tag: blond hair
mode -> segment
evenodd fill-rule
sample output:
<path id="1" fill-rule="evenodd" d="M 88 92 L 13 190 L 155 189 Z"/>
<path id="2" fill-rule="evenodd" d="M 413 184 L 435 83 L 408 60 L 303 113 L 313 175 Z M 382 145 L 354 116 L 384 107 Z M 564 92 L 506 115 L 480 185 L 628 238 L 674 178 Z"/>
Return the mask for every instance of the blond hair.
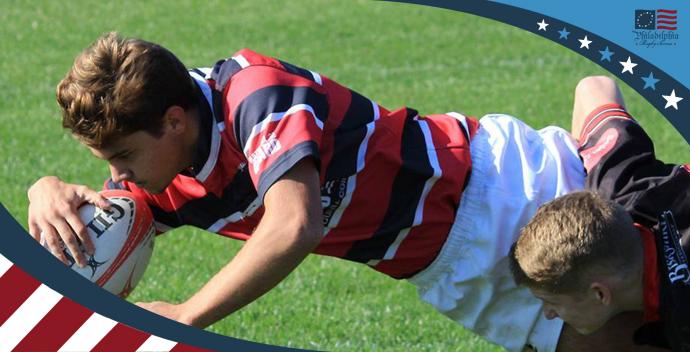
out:
<path id="1" fill-rule="evenodd" d="M 162 130 L 162 119 L 166 110 L 175 104 L 187 110 L 195 105 L 195 97 L 193 85 L 185 67 L 170 51 L 156 44 L 133 38 L 123 38 L 113 31 L 100 37 L 77 57 L 70 70 L 57 87 L 57 100 L 62 112 L 62 126 L 68 129 L 84 143 L 97 148 L 106 146 L 116 138 L 141 130 L 158 136 Z"/>
<path id="2" fill-rule="evenodd" d="M 629 276 L 642 258 L 641 240 L 628 213 L 621 206 L 590 191 L 582 191 L 566 195 L 541 206 L 532 219 L 522 230 L 517 242 L 511 248 L 510 258 L 513 275 L 517 283 L 559 294 L 582 292 L 588 287 L 588 282 L 594 275 L 605 276 Z"/>

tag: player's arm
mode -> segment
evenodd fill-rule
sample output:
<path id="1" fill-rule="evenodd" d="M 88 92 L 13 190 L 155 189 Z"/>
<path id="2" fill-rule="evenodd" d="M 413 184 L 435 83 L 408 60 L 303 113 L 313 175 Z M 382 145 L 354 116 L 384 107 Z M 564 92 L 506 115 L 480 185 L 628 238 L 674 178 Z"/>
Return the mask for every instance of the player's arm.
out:
<path id="1" fill-rule="evenodd" d="M 263 199 L 264 211 L 261 221 L 248 241 L 233 259 L 189 300 L 179 305 L 157 302 L 139 305 L 145 308 L 178 321 L 204 328 L 256 299 L 279 283 L 315 248 L 322 238 L 320 183 L 317 168 L 323 125 L 328 112 L 328 101 L 323 86 L 312 78 L 290 73 L 274 68 L 278 63 L 252 65 L 239 71 L 233 59 L 224 62 L 213 77 L 219 90 L 224 92 L 227 109 L 226 126 L 231 126 L 238 151 L 243 153 L 247 160 L 246 166 L 259 198 Z M 244 52 L 243 57 L 250 62 L 267 60 L 250 52 Z M 225 91 L 223 82 L 227 82 L 233 73 L 233 84 Z"/>
<path id="2" fill-rule="evenodd" d="M 253 301 L 274 287 L 299 265 L 302 261 L 318 244 L 322 238 L 321 208 L 318 170 L 310 157 L 300 161 L 267 190 L 264 200 L 265 212 L 256 230 L 235 257 L 195 294 L 183 304 L 174 305 L 163 302 L 139 303 L 142 307 L 181 322 L 203 328 L 221 319 Z"/>
<path id="3" fill-rule="evenodd" d="M 77 238 L 81 242 L 88 253 L 93 253 L 94 247 L 87 232 L 86 228 L 79 216 L 78 207 L 87 202 L 99 207 L 106 209 L 110 208 L 109 202 L 97 192 L 83 185 L 65 183 L 56 176 L 45 176 L 34 183 L 29 189 L 27 193 L 29 199 L 28 216 L 29 233 L 39 242 L 43 233 L 43 240 L 50 251 L 60 260 L 66 264 L 70 263 L 61 249 L 60 240 L 63 241 L 78 265 L 82 267 L 86 265 L 86 259 L 79 249 Z"/>

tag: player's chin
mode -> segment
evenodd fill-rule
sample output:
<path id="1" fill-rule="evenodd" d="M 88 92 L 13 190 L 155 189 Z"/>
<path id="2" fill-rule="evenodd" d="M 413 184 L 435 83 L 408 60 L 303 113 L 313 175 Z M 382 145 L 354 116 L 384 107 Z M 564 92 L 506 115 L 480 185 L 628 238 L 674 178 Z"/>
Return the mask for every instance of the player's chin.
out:
<path id="1" fill-rule="evenodd" d="M 599 326 L 595 327 L 589 326 L 573 326 L 571 325 L 579 334 L 584 335 L 589 335 L 594 333 L 601 327 Z"/>
<path id="2" fill-rule="evenodd" d="M 137 182 L 137 186 L 147 191 L 148 193 L 153 194 L 159 194 L 164 192 L 164 191 L 167 187 L 172 181 L 171 179 L 169 182 L 165 182 L 161 183 L 158 184 L 146 181 L 138 183 Z"/>
<path id="3" fill-rule="evenodd" d="M 164 192 L 167 186 L 163 186 L 153 187 L 147 186 L 143 188 L 148 192 L 152 194 L 160 194 Z"/>
<path id="4" fill-rule="evenodd" d="M 169 181 L 171 182 L 167 182 L 160 184 L 147 184 L 145 189 L 150 193 L 153 194 L 159 194 L 163 193 L 172 182 L 172 180 Z"/>

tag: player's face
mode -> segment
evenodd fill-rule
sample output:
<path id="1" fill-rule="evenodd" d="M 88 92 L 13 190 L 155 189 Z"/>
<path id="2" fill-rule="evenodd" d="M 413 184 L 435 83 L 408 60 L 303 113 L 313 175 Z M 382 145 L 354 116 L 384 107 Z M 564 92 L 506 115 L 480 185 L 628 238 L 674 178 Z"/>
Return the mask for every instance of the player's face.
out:
<path id="1" fill-rule="evenodd" d="M 151 193 L 161 193 L 172 181 L 177 174 L 187 166 L 189 157 L 185 151 L 184 144 L 176 135 L 165 128 L 162 136 L 156 136 L 144 131 L 138 131 L 120 138 L 110 146 L 102 149 L 90 148 L 92 153 L 97 157 L 108 161 L 113 182 L 129 181 Z"/>
<path id="2" fill-rule="evenodd" d="M 559 317 L 571 326 L 581 334 L 589 334 L 594 332 L 603 326 L 610 317 L 611 313 L 608 306 L 603 305 L 593 294 L 576 294 L 570 295 L 556 294 L 536 289 L 531 289 L 532 293 L 538 298 L 543 301 L 543 311 L 546 318 L 550 320 Z"/>

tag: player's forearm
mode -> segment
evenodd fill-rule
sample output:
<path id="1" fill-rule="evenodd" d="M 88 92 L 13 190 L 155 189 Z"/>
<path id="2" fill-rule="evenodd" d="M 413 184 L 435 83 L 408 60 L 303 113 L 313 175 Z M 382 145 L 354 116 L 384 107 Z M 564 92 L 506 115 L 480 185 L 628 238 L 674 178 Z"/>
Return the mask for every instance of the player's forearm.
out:
<path id="1" fill-rule="evenodd" d="M 310 158 L 304 158 L 296 164 L 268 189 L 264 198 L 265 211 L 261 221 L 251 237 L 237 255 L 196 294 L 182 305 L 182 315 L 177 317 L 180 321 L 200 327 L 205 327 L 250 303 L 275 286 L 291 272 L 318 244 L 322 238 L 323 227 L 320 197 L 319 176 L 314 163 Z"/>
<path id="2" fill-rule="evenodd" d="M 238 254 L 197 293 L 183 304 L 186 317 L 182 316 L 183 322 L 202 328 L 212 324 L 253 301 L 271 289 L 286 277 L 316 246 L 320 239 L 320 232 L 312 226 L 280 223 L 276 221 L 271 224 L 262 223 Z"/>

